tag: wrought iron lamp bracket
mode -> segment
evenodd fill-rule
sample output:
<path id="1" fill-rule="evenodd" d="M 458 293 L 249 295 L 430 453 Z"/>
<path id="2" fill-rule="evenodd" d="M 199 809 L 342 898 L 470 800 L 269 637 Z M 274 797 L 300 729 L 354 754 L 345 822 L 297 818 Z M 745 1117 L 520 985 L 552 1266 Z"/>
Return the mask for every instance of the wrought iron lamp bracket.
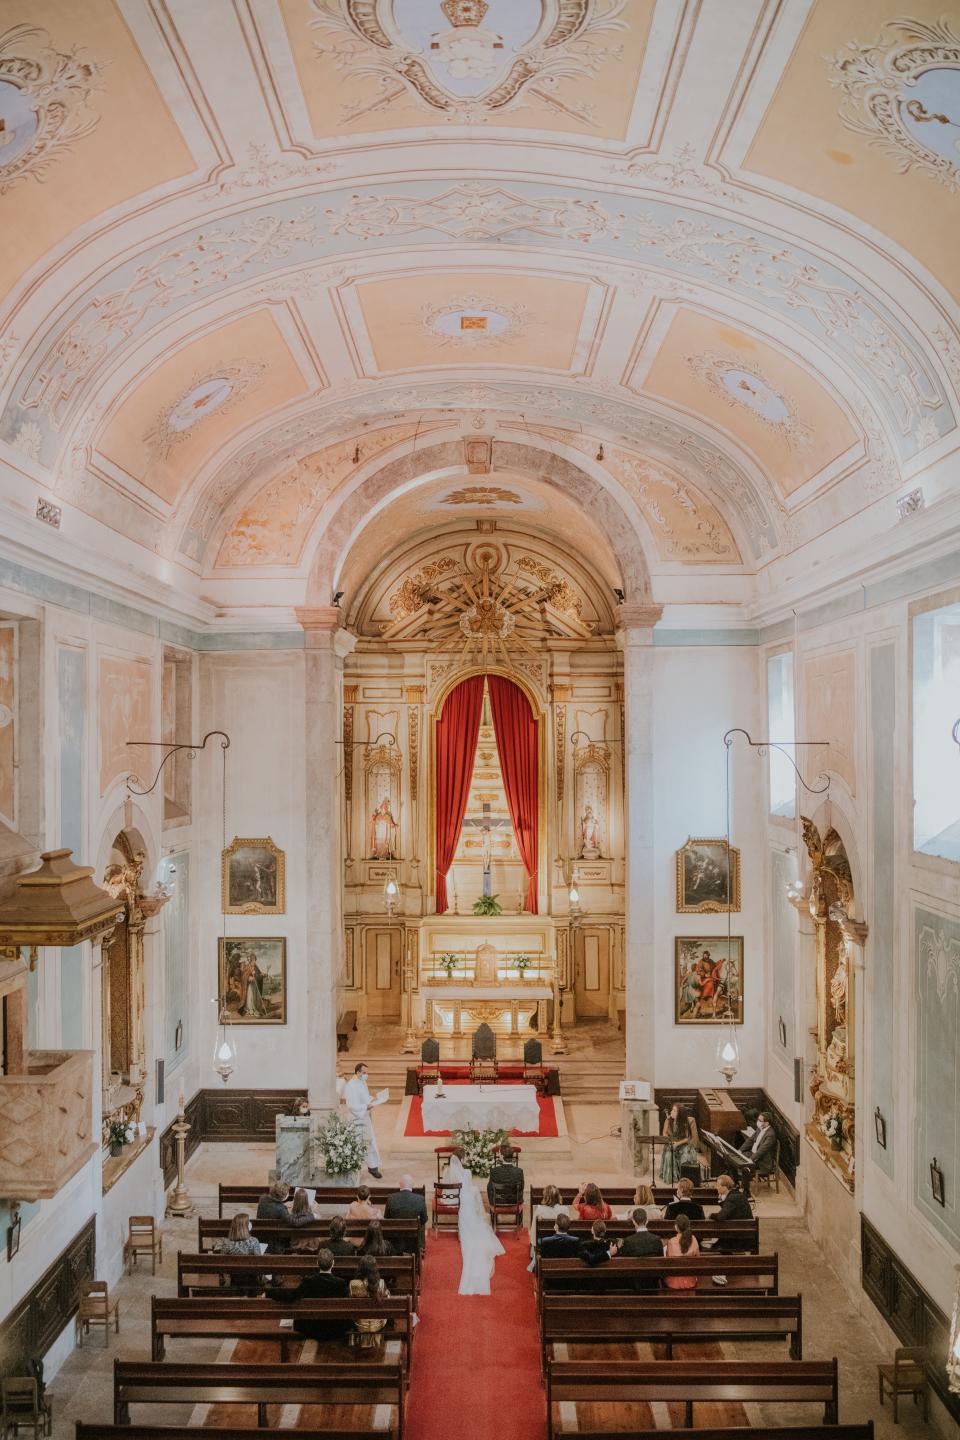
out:
<path id="1" fill-rule="evenodd" d="M 826 741 L 808 741 L 776 742 L 769 740 L 754 741 L 746 730 L 736 726 L 723 735 L 723 742 L 729 754 L 735 735 L 742 735 L 749 746 L 757 751 L 759 756 L 763 756 L 773 749 L 784 755 L 794 770 L 800 784 L 811 794 L 826 794 L 831 784 L 831 778 L 822 771 L 821 775 L 825 782 L 821 787 L 811 786 L 805 782 L 789 752 L 790 747 L 809 747 L 830 744 Z"/>
<path id="2" fill-rule="evenodd" d="M 221 749 L 226 752 L 231 743 L 229 736 L 224 731 L 214 730 L 206 734 L 200 742 L 196 742 L 128 741 L 126 746 L 148 746 L 156 748 L 165 748 L 168 752 L 161 761 L 151 785 L 146 789 L 138 788 L 139 777 L 134 772 L 127 776 L 127 788 L 130 793 L 141 797 L 151 794 L 156 787 L 165 766 L 172 757 L 182 751 L 186 751 L 190 759 L 195 758 L 197 752 L 205 748 L 208 741 L 214 737 L 220 737 Z"/>

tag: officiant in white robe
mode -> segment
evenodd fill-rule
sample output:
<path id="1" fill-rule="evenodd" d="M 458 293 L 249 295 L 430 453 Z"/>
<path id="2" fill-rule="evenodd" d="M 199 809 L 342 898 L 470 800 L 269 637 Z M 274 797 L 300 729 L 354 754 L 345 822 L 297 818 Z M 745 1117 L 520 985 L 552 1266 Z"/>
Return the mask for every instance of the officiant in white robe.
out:
<path id="1" fill-rule="evenodd" d="M 376 1140 L 371 1111 L 372 1101 L 369 1090 L 366 1066 L 357 1066 L 354 1076 L 345 1084 L 344 1101 L 350 1119 L 364 1130 L 367 1140 L 366 1167 L 375 1178 L 380 1178 L 380 1156 Z"/>

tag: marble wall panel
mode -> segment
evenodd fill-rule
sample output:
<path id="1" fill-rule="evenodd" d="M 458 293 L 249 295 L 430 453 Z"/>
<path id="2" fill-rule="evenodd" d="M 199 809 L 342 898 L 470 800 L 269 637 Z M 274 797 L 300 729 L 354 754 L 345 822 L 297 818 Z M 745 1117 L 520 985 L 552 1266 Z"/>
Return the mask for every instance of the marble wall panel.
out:
<path id="1" fill-rule="evenodd" d="M 804 771 L 808 780 L 823 768 L 838 776 L 846 785 L 851 795 L 856 794 L 856 656 L 854 650 L 843 650 L 808 658 L 804 661 L 802 692 L 803 727 L 798 739 L 823 741 L 828 748 L 818 746 L 809 751 Z"/>
<path id="2" fill-rule="evenodd" d="M 168 1076 L 188 1056 L 190 1031 L 190 855 L 186 852 L 180 852 L 165 864 L 163 878 L 165 882 L 174 886 L 173 895 L 163 911 L 165 974 L 165 1007 L 163 1048 Z M 177 1028 L 181 1021 L 182 1027 L 177 1046 Z"/>
<path id="3" fill-rule="evenodd" d="M 960 1085 L 960 920 L 917 905 L 914 912 L 913 938 L 915 978 L 916 1127 L 914 1141 L 914 1204 L 927 1221 L 956 1248 L 960 1249 Z M 944 1174 L 945 1204 L 941 1205 L 934 1199 L 929 1166 L 934 1156 Z"/>
<path id="4" fill-rule="evenodd" d="M 16 829 L 16 787 L 15 754 L 16 732 L 15 710 L 16 704 L 16 628 L 13 624 L 0 626 L 0 820 L 12 829 Z"/>
<path id="5" fill-rule="evenodd" d="M 789 1066 L 796 1053 L 796 1018 L 794 985 L 797 932 L 796 914 L 786 898 L 786 889 L 795 877 L 795 865 L 792 857 L 780 851 L 773 851 L 771 858 L 771 879 L 770 916 L 772 983 L 770 1014 L 770 1043 L 773 1054 Z M 784 1034 L 781 1038 L 780 1019 L 784 1024 Z"/>
<path id="6" fill-rule="evenodd" d="M 98 724 L 100 744 L 100 795 L 105 794 L 112 781 L 135 770 L 142 757 L 136 751 L 127 748 L 127 741 L 153 739 L 151 720 L 151 667 L 148 661 L 122 658 L 103 655 L 99 662 Z"/>
<path id="7" fill-rule="evenodd" d="M 870 652 L 869 666 L 872 748 L 872 825 L 873 911 L 870 921 L 870 962 L 865 968 L 870 1049 L 870 1085 L 866 1126 L 871 1157 L 892 1180 L 895 1167 L 896 994 L 895 989 L 896 900 L 895 871 L 895 795 L 896 648 L 892 643 L 876 647 Z M 873 1116 L 877 1107 L 886 1123 L 886 1148 L 878 1143 Z"/>

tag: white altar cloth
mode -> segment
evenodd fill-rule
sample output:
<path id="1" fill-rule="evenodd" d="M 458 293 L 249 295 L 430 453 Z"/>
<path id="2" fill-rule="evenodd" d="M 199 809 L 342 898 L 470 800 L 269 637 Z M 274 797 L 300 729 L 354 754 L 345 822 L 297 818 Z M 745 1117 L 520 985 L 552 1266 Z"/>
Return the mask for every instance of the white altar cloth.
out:
<path id="1" fill-rule="evenodd" d="M 425 1133 L 471 1128 L 516 1130 L 527 1133 L 536 1133 L 539 1129 L 539 1110 L 536 1087 L 529 1085 L 453 1085 L 445 1087 L 441 1099 L 437 1099 L 437 1086 L 429 1085 L 424 1087 L 422 1103 L 422 1124 Z"/>

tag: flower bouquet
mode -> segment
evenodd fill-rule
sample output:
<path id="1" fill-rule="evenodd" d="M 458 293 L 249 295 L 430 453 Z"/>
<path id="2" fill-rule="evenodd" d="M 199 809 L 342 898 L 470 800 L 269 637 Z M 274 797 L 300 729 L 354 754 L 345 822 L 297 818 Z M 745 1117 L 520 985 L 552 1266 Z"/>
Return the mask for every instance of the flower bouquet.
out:
<path id="1" fill-rule="evenodd" d="M 843 1130 L 842 1117 L 839 1111 L 832 1111 L 821 1121 L 821 1129 L 825 1136 L 829 1139 L 833 1149 L 838 1151 L 842 1149 L 843 1139 Z"/>
<path id="2" fill-rule="evenodd" d="M 462 1129 L 452 1132 L 452 1143 L 461 1153 L 461 1161 L 465 1168 L 469 1169 L 474 1177 L 488 1177 L 495 1162 L 495 1149 L 507 1142 L 508 1132 L 502 1129 Z"/>
<path id="3" fill-rule="evenodd" d="M 123 1146 L 132 1142 L 135 1135 L 134 1127 L 126 1121 L 112 1121 L 109 1127 L 109 1147 L 110 1155 L 115 1157 L 121 1154 Z"/>
<path id="4" fill-rule="evenodd" d="M 437 962 L 438 967 L 443 970 L 446 975 L 448 980 L 452 977 L 453 972 L 459 965 L 459 956 L 454 952 L 446 952 L 440 956 Z"/>
<path id="5" fill-rule="evenodd" d="M 315 1143 L 325 1172 L 332 1177 L 354 1176 L 361 1170 L 367 1153 L 368 1141 L 364 1128 L 357 1124 L 344 1121 L 340 1116 L 333 1114 L 317 1132 Z"/>

